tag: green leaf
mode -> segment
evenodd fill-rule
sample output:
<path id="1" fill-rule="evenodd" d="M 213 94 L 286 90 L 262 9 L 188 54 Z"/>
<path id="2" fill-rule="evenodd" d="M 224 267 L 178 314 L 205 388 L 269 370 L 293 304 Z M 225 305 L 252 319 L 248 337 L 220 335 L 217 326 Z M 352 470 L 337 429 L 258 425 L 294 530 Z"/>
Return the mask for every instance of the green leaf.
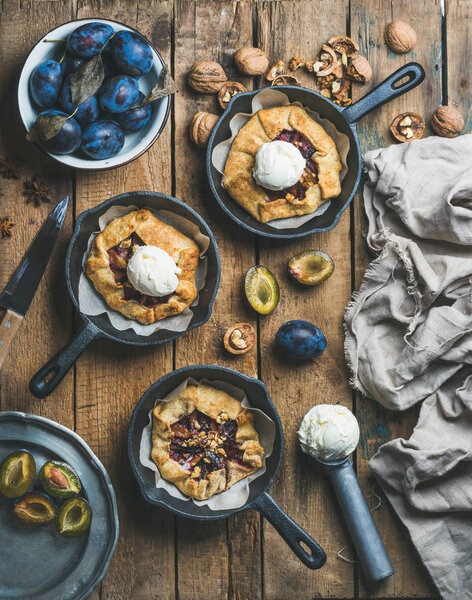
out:
<path id="1" fill-rule="evenodd" d="M 33 142 L 44 142 L 56 136 L 61 130 L 64 124 L 68 119 L 70 117 L 66 117 L 59 115 L 43 115 L 39 116 L 27 134 L 26 139 Z"/>
<path id="2" fill-rule="evenodd" d="M 73 106 L 76 107 L 94 95 L 100 87 L 104 79 L 104 69 L 101 55 L 99 54 L 81 66 L 76 72 L 72 74 L 70 79 L 71 99 Z"/>
<path id="3" fill-rule="evenodd" d="M 154 88 L 146 95 L 141 105 L 140 106 L 144 105 L 153 101 L 167 96 L 176 93 L 178 90 L 175 82 L 168 72 L 167 67 L 164 66 L 162 70 L 158 81 Z"/>

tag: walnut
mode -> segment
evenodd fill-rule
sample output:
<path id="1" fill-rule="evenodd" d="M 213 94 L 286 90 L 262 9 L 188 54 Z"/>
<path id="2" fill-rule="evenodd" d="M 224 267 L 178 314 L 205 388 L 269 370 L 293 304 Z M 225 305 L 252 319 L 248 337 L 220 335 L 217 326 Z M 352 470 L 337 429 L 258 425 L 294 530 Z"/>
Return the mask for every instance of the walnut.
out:
<path id="1" fill-rule="evenodd" d="M 323 45 L 322 49 L 319 54 L 316 60 L 313 64 L 313 71 L 318 77 L 322 77 L 328 75 L 333 72 L 337 65 L 337 59 L 335 51 L 331 47 L 327 45 Z"/>
<path id="2" fill-rule="evenodd" d="M 197 61 L 192 66 L 188 75 L 188 80 L 189 84 L 195 91 L 203 93 L 217 93 L 225 82 L 227 81 L 227 77 L 223 69 L 219 63 L 211 61 Z"/>
<path id="3" fill-rule="evenodd" d="M 348 36 L 342 35 L 333 37 L 328 40 L 328 45 L 332 47 L 335 51 L 342 55 L 344 54 L 349 57 L 358 52 L 359 48 L 358 44 Z"/>
<path id="4" fill-rule="evenodd" d="M 224 346 L 226 350 L 232 354 L 242 354 L 248 352 L 255 345 L 256 339 L 256 332 L 253 326 L 248 323 L 238 323 L 227 330 L 224 337 Z"/>
<path id="5" fill-rule="evenodd" d="M 406 142 L 421 138 L 424 134 L 425 130 L 425 122 L 421 115 L 410 112 L 402 113 L 396 116 L 391 125 L 390 130 L 393 136 L 400 142 Z"/>
<path id="6" fill-rule="evenodd" d="M 358 54 L 354 54 L 350 59 L 347 66 L 346 71 L 346 77 L 350 79 L 361 83 L 365 83 L 371 79 L 372 75 L 372 69 L 369 63 L 366 58 Z"/>
<path id="7" fill-rule="evenodd" d="M 258 48 L 250 47 L 244 47 L 237 51 L 234 57 L 234 61 L 237 67 L 243 74 L 250 75 L 262 75 L 267 71 L 269 64 L 268 58 L 264 52 Z"/>
<path id="8" fill-rule="evenodd" d="M 290 71 L 294 71 L 301 67 L 305 66 L 305 62 L 300 58 L 301 57 L 295 56 L 290 59 L 289 66 Z"/>
<path id="9" fill-rule="evenodd" d="M 246 92 L 247 88 L 239 82 L 230 81 L 225 83 L 220 89 L 218 93 L 218 101 L 221 108 L 225 110 L 228 104 L 232 97 L 241 92 Z"/>
<path id="10" fill-rule="evenodd" d="M 282 85 L 297 86 L 301 86 L 301 82 L 294 77 L 295 76 L 287 75 L 281 75 L 277 77 L 276 77 L 272 83 L 271 85 L 274 86 Z"/>
<path id="11" fill-rule="evenodd" d="M 415 30 L 407 23 L 403 21 L 395 21 L 386 26 L 385 32 L 385 41 L 391 50 L 400 54 L 410 52 L 416 44 L 417 39 Z"/>
<path id="12" fill-rule="evenodd" d="M 285 65 L 283 61 L 279 60 L 271 66 L 265 76 L 266 80 L 267 80 L 272 82 L 276 77 L 283 74 L 285 69 Z"/>
<path id="13" fill-rule="evenodd" d="M 456 109 L 451 106 L 440 106 L 435 112 L 432 118 L 431 125 L 434 131 L 438 136 L 450 138 L 458 137 L 464 127 L 464 120 L 461 114 Z"/>
<path id="14" fill-rule="evenodd" d="M 338 79 L 335 79 L 331 86 L 332 95 L 336 100 L 340 100 L 344 99 L 347 95 L 351 86 L 350 80 L 343 77 Z"/>
<path id="15" fill-rule="evenodd" d="M 209 139 L 211 132 L 219 118 L 218 115 L 202 111 L 195 113 L 190 126 L 189 135 L 191 140 L 199 147 L 205 147 Z"/>

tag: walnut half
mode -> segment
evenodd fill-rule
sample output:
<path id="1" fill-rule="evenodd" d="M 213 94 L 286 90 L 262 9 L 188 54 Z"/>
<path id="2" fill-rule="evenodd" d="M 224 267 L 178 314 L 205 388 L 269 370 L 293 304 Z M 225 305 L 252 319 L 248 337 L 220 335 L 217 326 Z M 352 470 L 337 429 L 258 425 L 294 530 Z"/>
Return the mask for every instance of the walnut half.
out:
<path id="1" fill-rule="evenodd" d="M 393 136 L 400 142 L 408 142 L 416 139 L 420 139 L 424 134 L 425 130 L 425 122 L 421 115 L 410 112 L 402 113 L 396 116 L 391 125 L 390 130 Z"/>
<path id="2" fill-rule="evenodd" d="M 243 354 L 252 349 L 256 341 L 256 332 L 253 326 L 248 323 L 238 323 L 227 330 L 224 337 L 224 346 L 226 350 L 232 354 Z"/>

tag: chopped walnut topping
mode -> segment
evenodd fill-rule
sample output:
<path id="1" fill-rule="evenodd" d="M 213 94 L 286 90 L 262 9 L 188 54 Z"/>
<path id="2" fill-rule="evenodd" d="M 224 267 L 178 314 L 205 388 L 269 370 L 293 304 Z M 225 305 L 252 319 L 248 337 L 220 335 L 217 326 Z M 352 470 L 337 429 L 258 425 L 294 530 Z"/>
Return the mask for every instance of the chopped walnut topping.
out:
<path id="1" fill-rule="evenodd" d="M 198 478 L 200 475 L 201 471 L 200 467 L 197 466 L 193 469 L 192 474 L 192 478 Z M 209 459 L 203 459 L 206 461 Z"/>

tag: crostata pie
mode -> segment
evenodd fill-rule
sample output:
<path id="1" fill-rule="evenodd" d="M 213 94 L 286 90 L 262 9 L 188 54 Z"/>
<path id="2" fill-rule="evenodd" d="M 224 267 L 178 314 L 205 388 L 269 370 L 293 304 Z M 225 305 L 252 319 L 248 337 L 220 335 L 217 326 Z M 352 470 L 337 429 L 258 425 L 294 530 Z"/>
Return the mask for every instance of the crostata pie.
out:
<path id="1" fill-rule="evenodd" d="M 319 123 L 315 122 L 302 107 L 290 105 L 257 111 L 240 130 L 233 141 L 227 158 L 222 185 L 232 197 L 239 204 L 253 217 L 263 223 L 278 219 L 313 213 L 325 201 L 338 195 L 341 190 L 340 176 L 341 164 L 335 143 Z M 258 150 L 272 142 L 286 142 L 296 147 L 303 158 L 301 170 L 295 170 L 295 180 L 290 180 L 290 185 L 284 187 L 279 185 L 278 189 L 262 185 L 257 181 L 258 159 Z M 276 179 L 280 181 L 280 171 L 285 169 L 283 161 L 279 161 L 274 166 Z M 285 164 L 288 172 L 291 165 Z M 267 167 L 267 161 L 262 169 Z"/>
<path id="2" fill-rule="evenodd" d="M 127 317 L 143 324 L 150 324 L 170 316 L 182 313 L 197 297 L 195 279 L 200 253 L 197 243 L 171 226 L 161 221 L 148 210 L 144 209 L 129 213 L 112 221 L 96 236 L 86 263 L 86 274 L 110 307 Z M 157 279 L 161 278 L 161 293 L 155 292 L 151 295 L 143 292 L 147 287 L 137 289 L 130 281 L 129 263 L 135 254 L 150 248 L 154 251 L 152 265 L 157 271 Z M 146 252 L 143 257 L 139 255 L 141 261 L 133 272 L 138 280 L 140 276 L 148 286 L 155 283 L 152 279 L 153 272 L 146 265 Z M 175 286 L 169 287 L 169 277 L 162 277 L 162 272 L 170 268 Z M 162 280 L 168 287 L 162 292 Z"/>
<path id="3" fill-rule="evenodd" d="M 259 442 L 259 438 L 254 426 L 254 416 L 239 401 L 222 391 L 206 385 L 189 385 L 181 394 L 167 402 L 159 402 L 153 410 L 152 449 L 152 457 L 163 478 L 174 483 L 182 493 L 198 500 L 205 500 L 218 493 L 225 491 L 237 482 L 258 470 L 262 466 L 264 451 Z"/>

